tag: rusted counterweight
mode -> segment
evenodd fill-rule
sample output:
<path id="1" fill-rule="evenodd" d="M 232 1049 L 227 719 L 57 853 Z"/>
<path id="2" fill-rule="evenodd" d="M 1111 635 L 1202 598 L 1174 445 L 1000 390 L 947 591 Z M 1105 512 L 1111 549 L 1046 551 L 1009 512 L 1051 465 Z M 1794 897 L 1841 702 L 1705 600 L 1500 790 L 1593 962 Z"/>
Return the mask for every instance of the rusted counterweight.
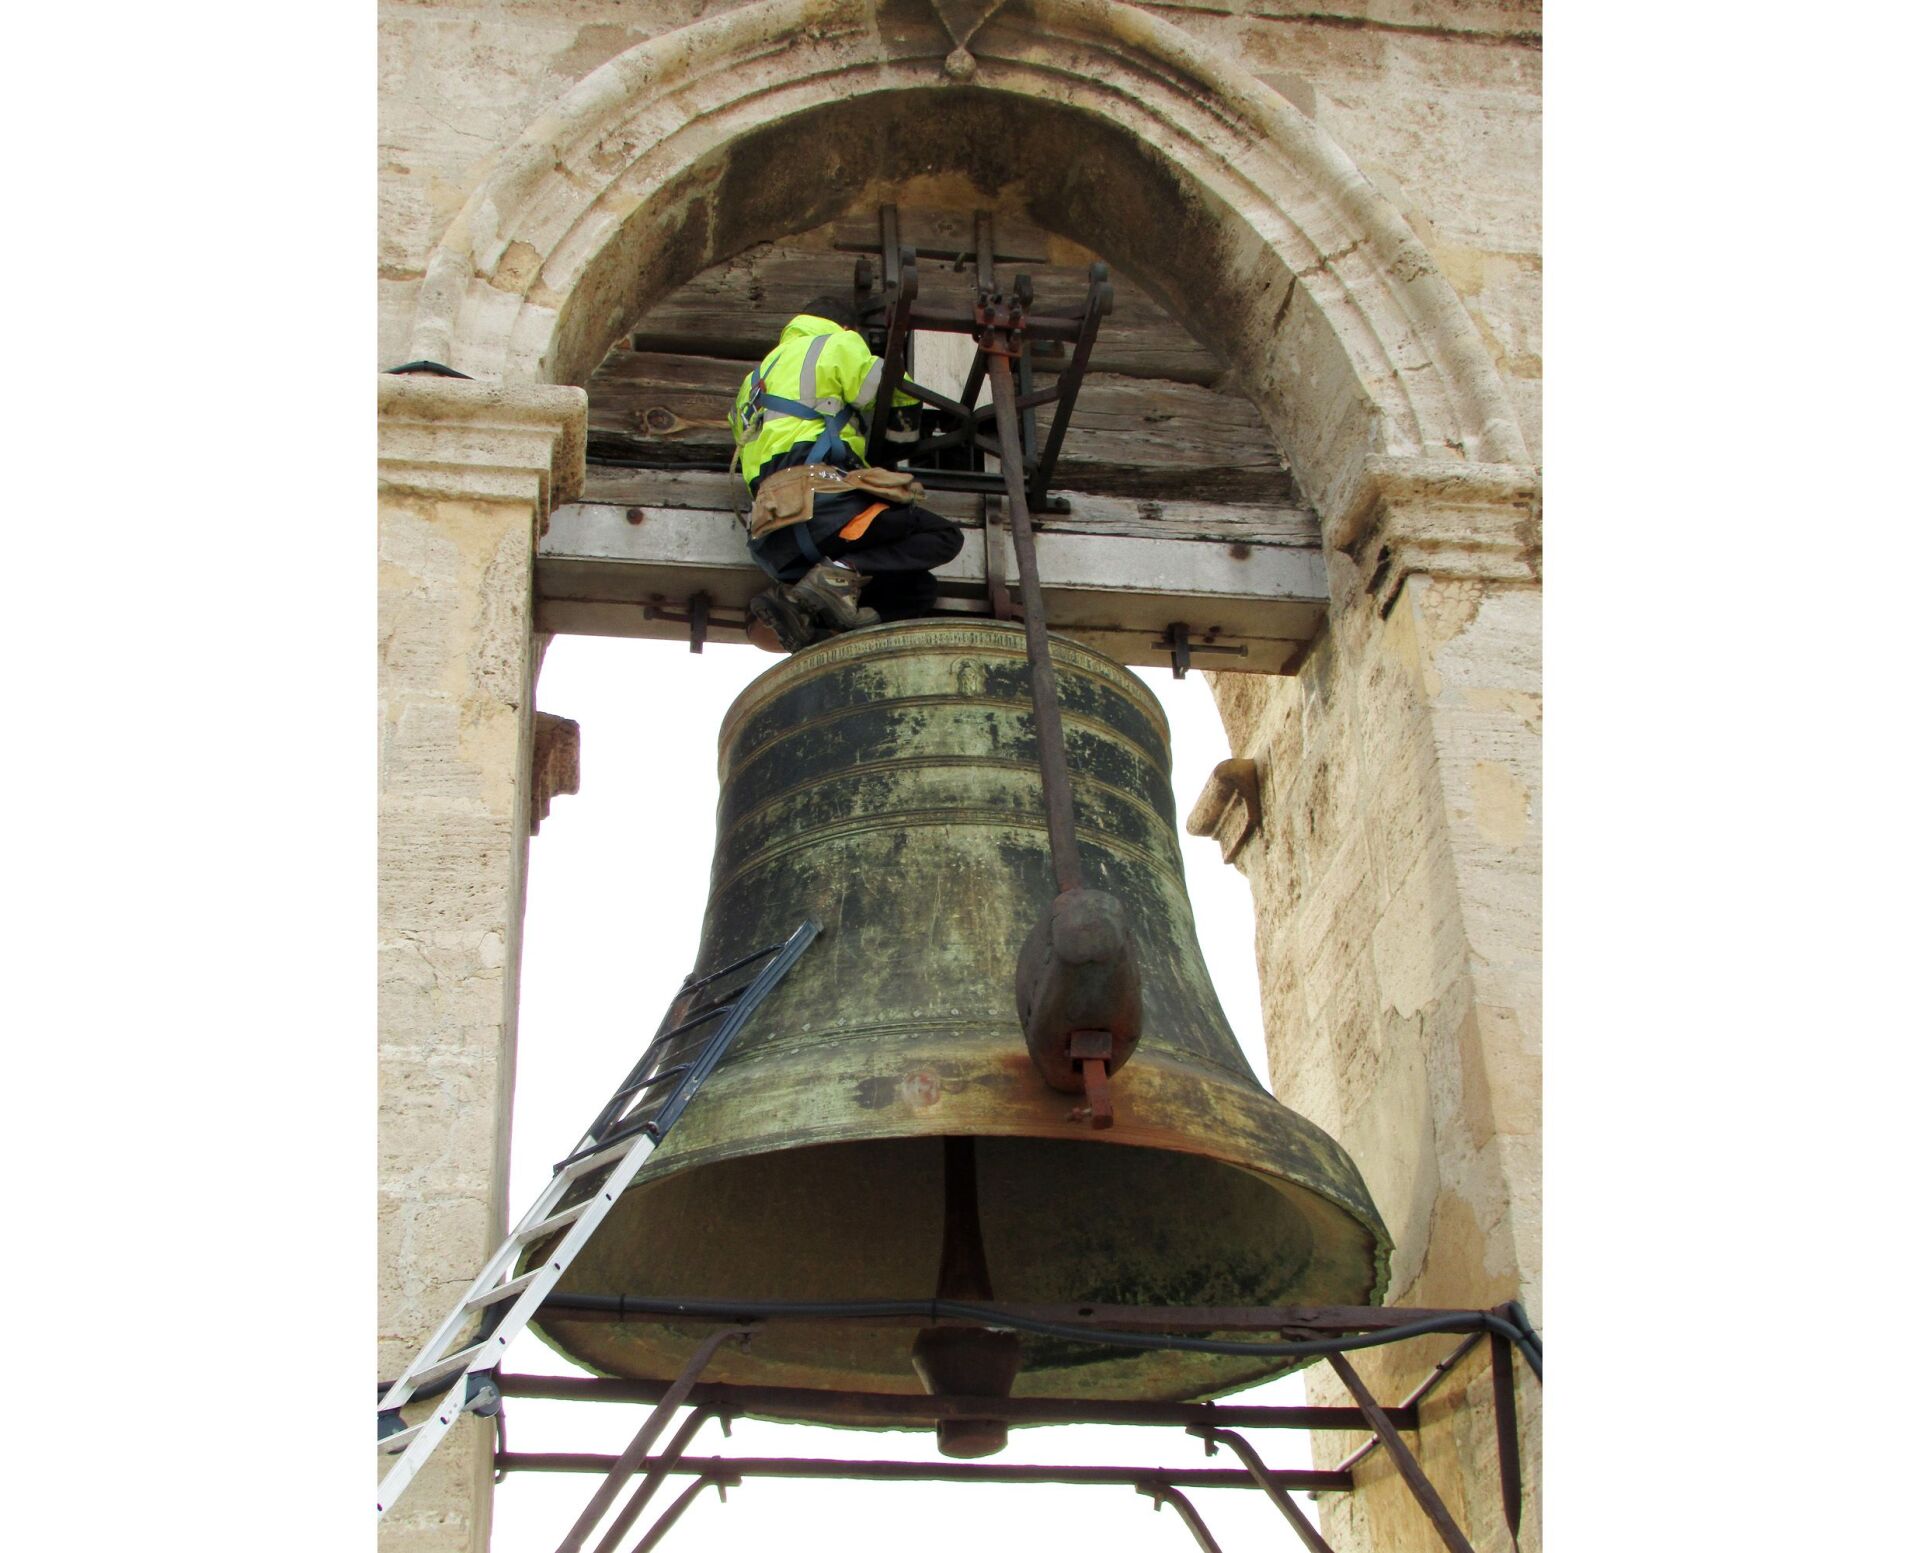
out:
<path id="1" fill-rule="evenodd" d="M 1074 1111 L 1085 1099 L 1049 1088 L 1028 1056 L 1015 1006 L 1015 964 L 1023 941 L 1055 896 L 1034 743 L 1025 643 L 1018 625 L 911 622 L 867 628 L 798 653 L 758 679 L 732 706 L 721 733 L 718 843 L 698 969 L 718 968 L 813 917 L 825 931 L 744 1031 L 646 1171 L 561 1280 L 560 1293 L 812 1300 L 931 1297 L 943 1249 L 943 1136 L 974 1137 L 980 1229 L 995 1299 L 1190 1305 L 1363 1304 L 1380 1299 L 1390 1243 L 1353 1162 L 1323 1131 L 1272 1100 L 1252 1075 L 1217 1004 L 1195 936 L 1177 843 L 1165 718 L 1146 686 L 1118 664 L 1065 638 L 1052 638 L 1086 883 L 1120 900 L 1140 950 L 1144 1029 L 1134 1058 L 1112 1081 L 1118 1124 L 1096 1133 Z M 754 1385 L 918 1394 L 912 1326 L 780 1322 L 720 1351 L 704 1379 Z M 1014 1396 L 1178 1401 L 1232 1390 L 1288 1367 L 1273 1359 L 1117 1348 L 1024 1335 Z M 546 1340 L 598 1373 L 640 1379 L 673 1377 L 710 1326 L 604 1322 L 553 1314 L 539 1323 Z"/>

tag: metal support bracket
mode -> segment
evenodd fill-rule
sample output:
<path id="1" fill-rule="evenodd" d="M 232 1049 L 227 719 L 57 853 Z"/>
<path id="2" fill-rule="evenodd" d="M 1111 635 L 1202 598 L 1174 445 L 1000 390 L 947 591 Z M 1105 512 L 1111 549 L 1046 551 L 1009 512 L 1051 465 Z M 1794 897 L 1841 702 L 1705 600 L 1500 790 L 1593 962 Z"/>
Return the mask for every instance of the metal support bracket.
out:
<path id="1" fill-rule="evenodd" d="M 684 612 L 654 605 L 643 606 L 643 619 L 685 624 L 689 627 L 689 651 L 696 654 L 702 653 L 711 628 L 718 627 L 745 632 L 747 625 L 747 616 L 713 610 L 710 596 L 704 592 L 697 592 L 691 596 Z"/>
<path id="2" fill-rule="evenodd" d="M 1379 1440 L 1450 1553 L 1475 1553 L 1470 1544 L 1402 1437 L 1380 1408 L 1345 1355 L 1335 1351 L 1327 1356 L 1327 1360 L 1369 1420 Z"/>
<path id="3" fill-rule="evenodd" d="M 1194 653 L 1246 657 L 1249 649 L 1243 644 L 1230 646 L 1217 644 L 1209 640 L 1193 642 L 1190 627 L 1184 622 L 1175 622 L 1168 625 L 1163 636 L 1152 644 L 1156 649 L 1170 652 L 1172 669 L 1176 680 L 1183 680 L 1192 667 L 1192 657 Z"/>

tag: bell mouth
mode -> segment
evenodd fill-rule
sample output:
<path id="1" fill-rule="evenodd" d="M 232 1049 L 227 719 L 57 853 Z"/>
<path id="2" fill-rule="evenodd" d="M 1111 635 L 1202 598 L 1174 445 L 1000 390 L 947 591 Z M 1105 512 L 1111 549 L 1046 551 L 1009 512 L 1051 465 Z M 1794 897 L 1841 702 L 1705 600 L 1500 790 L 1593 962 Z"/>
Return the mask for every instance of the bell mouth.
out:
<path id="1" fill-rule="evenodd" d="M 1294 1184 L 1203 1155 L 1077 1139 L 977 1137 L 981 1233 L 996 1300 L 1012 1303 L 1219 1306 L 1368 1303 L 1375 1293 L 1377 1240 L 1341 1208 Z M 942 1140 L 925 1135 L 834 1143 L 726 1158 L 645 1181 L 630 1190 L 561 1279 L 559 1293 L 757 1300 L 823 1301 L 930 1298 L 939 1276 L 943 1201 Z M 704 1382 L 924 1396 L 927 1384 L 915 1361 L 916 1327 L 836 1321 L 774 1321 L 758 1329 L 745 1351 L 724 1345 L 701 1376 Z M 1293 1367 L 1271 1358 L 1125 1349 L 1022 1333 L 1011 1395 L 1064 1400 L 1188 1400 L 1238 1389 Z M 596 1373 L 630 1379 L 671 1380 L 712 1327 L 700 1322 L 610 1321 L 543 1315 L 535 1328 L 557 1350 Z"/>

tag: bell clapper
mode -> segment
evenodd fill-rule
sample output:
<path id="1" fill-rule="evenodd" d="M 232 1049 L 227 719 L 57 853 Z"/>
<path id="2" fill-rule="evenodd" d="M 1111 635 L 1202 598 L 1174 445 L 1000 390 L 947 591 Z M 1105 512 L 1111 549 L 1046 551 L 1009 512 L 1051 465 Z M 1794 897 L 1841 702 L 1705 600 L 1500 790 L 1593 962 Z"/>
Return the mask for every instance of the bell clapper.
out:
<path id="1" fill-rule="evenodd" d="M 925 1327 L 917 1334 L 912 1350 L 912 1364 L 929 1396 L 1006 1397 L 1021 1363 L 1019 1340 L 1015 1333 L 972 1326 Z M 950 1135 L 943 1138 L 944 1186 L 943 1244 L 935 1298 L 985 1301 L 993 1299 L 980 1226 L 974 1137 Z M 997 1453 L 1007 1444 L 1007 1423 L 989 1416 L 942 1419 L 936 1425 L 937 1448 L 948 1457 L 972 1459 Z"/>

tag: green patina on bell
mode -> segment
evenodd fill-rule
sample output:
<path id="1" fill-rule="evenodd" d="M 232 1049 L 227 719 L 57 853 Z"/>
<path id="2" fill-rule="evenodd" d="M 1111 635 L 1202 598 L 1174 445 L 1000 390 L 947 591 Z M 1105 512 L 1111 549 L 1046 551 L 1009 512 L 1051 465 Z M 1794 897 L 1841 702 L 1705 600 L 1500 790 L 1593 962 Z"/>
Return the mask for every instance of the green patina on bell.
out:
<path id="1" fill-rule="evenodd" d="M 721 731 L 718 845 L 697 970 L 715 969 L 785 937 L 809 915 L 824 931 L 744 1029 L 702 1092 L 560 1282 L 560 1293 L 810 1300 L 927 1298 L 937 1289 L 943 1246 L 943 1137 L 974 1138 L 980 1241 L 997 1300 L 1192 1305 L 1376 1303 L 1385 1285 L 1389 1238 L 1353 1162 L 1325 1132 L 1277 1103 L 1254 1078 L 1221 1012 L 1196 940 L 1175 831 L 1167 724 L 1150 691 L 1121 665 L 1063 638 L 1053 639 L 1085 882 L 1120 899 L 1138 947 L 1144 1005 L 1140 1046 L 1112 1081 L 1116 1125 L 1092 1131 L 1073 1096 L 1048 1087 L 1028 1056 L 1014 1002 L 1020 944 L 1054 897 L 1021 628 L 917 621 L 862 630 L 796 654 L 749 686 Z M 912 1327 L 777 1323 L 718 1353 L 703 1378 L 739 1384 L 919 1394 Z M 1023 1336 L 1014 1396 L 1172 1401 L 1222 1393 L 1285 1370 L 1284 1360 L 1135 1350 Z M 711 1326 L 572 1320 L 554 1313 L 539 1323 L 546 1340 L 593 1371 L 630 1378 L 671 1379 Z"/>

